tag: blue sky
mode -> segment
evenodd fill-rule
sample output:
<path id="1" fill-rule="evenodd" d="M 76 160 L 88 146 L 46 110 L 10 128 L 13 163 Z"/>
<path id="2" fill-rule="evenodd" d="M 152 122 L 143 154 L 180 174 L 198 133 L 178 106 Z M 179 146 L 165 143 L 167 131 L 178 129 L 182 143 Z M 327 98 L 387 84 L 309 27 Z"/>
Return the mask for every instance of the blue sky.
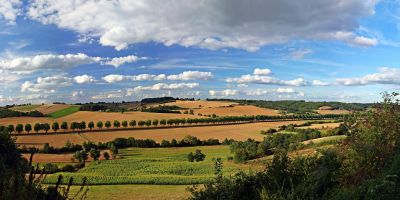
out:
<path id="1" fill-rule="evenodd" d="M 291 100 L 362 102 L 374 102 L 380 100 L 380 93 L 386 91 L 398 91 L 400 82 L 399 56 L 400 52 L 400 5 L 398 1 L 354 0 L 301 0 L 294 2 L 290 0 L 251 1 L 231 0 L 212 1 L 171 0 L 159 1 L 155 0 L 65 1 L 37 0 L 28 1 L 12 0 L 2 0 L 0 6 L 0 104 L 53 102 L 58 101 L 66 102 L 129 101 L 149 97 L 166 96 L 204 98 L 238 98 L 242 99 Z"/>

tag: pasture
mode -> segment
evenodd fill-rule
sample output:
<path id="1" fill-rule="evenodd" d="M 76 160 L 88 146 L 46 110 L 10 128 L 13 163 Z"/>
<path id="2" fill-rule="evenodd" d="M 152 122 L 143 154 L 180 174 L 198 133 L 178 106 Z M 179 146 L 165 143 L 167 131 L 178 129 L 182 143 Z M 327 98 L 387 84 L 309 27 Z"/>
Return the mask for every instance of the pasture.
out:
<path id="1" fill-rule="evenodd" d="M 77 172 L 73 173 L 62 172 L 51 175 L 44 181 L 47 183 L 52 183 L 56 181 L 59 174 L 61 174 L 65 177 L 65 181 L 69 181 L 69 177 L 73 177 L 79 184 L 83 177 L 88 177 L 88 184 L 93 185 L 138 184 L 175 185 L 186 185 L 203 183 L 211 181 L 215 178 L 214 171 L 214 159 L 222 157 L 224 166 L 223 171 L 223 175 L 230 175 L 240 170 L 260 170 L 263 166 L 252 165 L 236 164 L 226 159 L 230 154 L 229 146 L 219 145 L 217 146 L 178 147 L 174 148 L 135 148 L 121 149 L 119 155 L 120 159 L 91 162 L 90 164 Z M 199 149 L 206 155 L 205 160 L 200 162 L 189 162 L 186 157 L 188 153 L 196 151 L 194 150 Z"/>

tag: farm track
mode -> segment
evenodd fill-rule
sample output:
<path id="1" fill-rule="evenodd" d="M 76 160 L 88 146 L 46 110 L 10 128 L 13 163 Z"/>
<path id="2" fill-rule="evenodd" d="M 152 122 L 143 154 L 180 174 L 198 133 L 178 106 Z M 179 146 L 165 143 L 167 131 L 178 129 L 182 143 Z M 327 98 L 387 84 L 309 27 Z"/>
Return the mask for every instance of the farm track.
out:
<path id="1" fill-rule="evenodd" d="M 125 128 L 121 128 L 99 129 L 95 129 L 87 131 L 62 131 L 54 133 L 55 132 L 49 133 L 35 133 L 31 134 L 23 133 L 13 133 L 9 135 L 16 136 L 33 136 L 54 135 L 60 135 L 65 134 L 78 133 L 80 136 L 82 132 L 83 133 L 112 132 L 122 131 L 133 130 L 149 130 L 166 129 L 187 128 L 199 127 L 220 126 L 225 126 L 234 125 L 247 124 L 265 122 L 277 122 L 294 121 L 315 120 L 317 120 L 314 118 L 309 118 L 311 119 L 304 118 L 306 119 L 289 119 L 269 120 L 265 120 L 249 121 L 243 122 L 227 123 L 205 124 L 189 125 L 171 126 L 165 125 L 167 126 L 147 127 Z M 327 120 L 332 118 L 320 118 L 322 119 L 317 119 L 319 120 Z"/>

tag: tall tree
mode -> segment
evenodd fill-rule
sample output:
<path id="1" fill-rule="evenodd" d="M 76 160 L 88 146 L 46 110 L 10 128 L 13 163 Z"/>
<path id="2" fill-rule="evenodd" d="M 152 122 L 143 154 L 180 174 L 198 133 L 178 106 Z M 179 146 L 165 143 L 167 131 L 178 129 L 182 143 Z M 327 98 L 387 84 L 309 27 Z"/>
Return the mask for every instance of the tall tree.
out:
<path id="1" fill-rule="evenodd" d="M 32 128 L 31 124 L 26 124 L 25 126 L 25 130 L 29 135 L 29 133 L 32 129 Z"/>
<path id="2" fill-rule="evenodd" d="M 52 125 L 52 129 L 55 133 L 56 132 L 58 131 L 60 127 L 59 128 L 59 123 L 58 122 L 54 122 Z"/>

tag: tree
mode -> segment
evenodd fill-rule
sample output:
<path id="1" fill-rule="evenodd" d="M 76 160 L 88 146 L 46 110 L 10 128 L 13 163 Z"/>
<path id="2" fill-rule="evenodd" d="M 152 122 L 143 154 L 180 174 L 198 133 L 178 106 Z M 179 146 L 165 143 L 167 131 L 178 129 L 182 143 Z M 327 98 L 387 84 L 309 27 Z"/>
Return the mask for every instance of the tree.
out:
<path id="1" fill-rule="evenodd" d="M 102 129 L 103 127 L 103 122 L 102 121 L 98 121 L 97 124 L 97 128 Z"/>
<path id="2" fill-rule="evenodd" d="M 145 125 L 145 121 L 141 120 L 138 122 L 138 124 L 141 128 L 142 127 Z"/>
<path id="3" fill-rule="evenodd" d="M 154 119 L 152 122 L 153 127 L 154 126 L 158 126 L 159 122 L 157 119 Z"/>
<path id="4" fill-rule="evenodd" d="M 88 128 L 89 128 L 91 132 L 94 127 L 95 126 L 93 121 L 90 121 L 88 124 Z"/>
<path id="5" fill-rule="evenodd" d="M 77 160 L 81 163 L 85 162 L 87 160 L 88 156 L 87 152 L 83 150 L 79 150 L 81 151 L 76 151 L 73 157 L 73 158 Z"/>
<path id="6" fill-rule="evenodd" d="M 26 124 L 25 126 L 25 130 L 29 135 L 29 133 L 32 129 L 32 128 L 31 124 Z"/>
<path id="7" fill-rule="evenodd" d="M 189 114 L 194 115 L 194 112 L 191 108 L 189 111 Z"/>
<path id="8" fill-rule="evenodd" d="M 127 128 L 128 124 L 129 123 L 125 120 L 123 121 L 122 122 L 122 127 Z"/>
<path id="9" fill-rule="evenodd" d="M 14 129 L 19 133 L 21 133 L 22 132 L 24 127 L 23 124 L 17 124 L 16 128 Z"/>
<path id="10" fill-rule="evenodd" d="M 163 120 L 160 120 L 160 125 L 165 126 L 167 123 L 165 119 L 161 119 Z"/>
<path id="11" fill-rule="evenodd" d="M 14 132 L 15 129 L 13 125 L 8 125 L 7 130 L 10 134 L 11 133 Z"/>
<path id="12" fill-rule="evenodd" d="M 191 151 L 187 156 L 187 160 L 190 162 L 194 162 L 195 159 L 193 154 Z"/>
<path id="13" fill-rule="evenodd" d="M 100 151 L 98 149 L 94 148 L 93 148 L 89 151 L 90 153 L 90 155 L 96 162 L 100 156 Z"/>
<path id="14" fill-rule="evenodd" d="M 111 122 L 110 121 L 106 121 L 105 124 L 105 126 L 108 130 L 111 126 Z"/>
<path id="15" fill-rule="evenodd" d="M 113 143 L 111 143 L 110 148 L 110 150 L 112 154 L 112 155 L 114 159 L 119 152 L 117 146 Z"/>
<path id="16" fill-rule="evenodd" d="M 114 120 L 113 124 L 115 128 L 119 128 L 121 125 L 121 124 L 118 120 Z"/>
<path id="17" fill-rule="evenodd" d="M 78 126 L 78 128 L 82 131 L 86 129 L 86 122 L 85 121 L 81 121 Z"/>
<path id="18" fill-rule="evenodd" d="M 197 162 L 202 161 L 205 159 L 206 155 L 201 152 L 201 150 L 197 149 L 195 152 L 194 156 L 194 160 Z"/>
<path id="19" fill-rule="evenodd" d="M 68 123 L 64 121 L 65 122 L 62 122 L 60 127 L 62 127 L 60 128 L 64 130 L 64 133 L 68 128 Z"/>
<path id="20" fill-rule="evenodd" d="M 50 124 L 49 123 L 45 123 L 40 126 L 42 126 L 42 130 L 46 131 L 44 132 L 47 133 L 48 133 L 48 130 L 50 130 Z"/>
<path id="21" fill-rule="evenodd" d="M 151 120 L 146 120 L 145 124 L 147 127 L 151 126 Z"/>
<path id="22" fill-rule="evenodd" d="M 78 122 L 73 122 L 72 121 L 71 126 L 70 128 L 75 131 L 77 129 L 79 129 L 80 125 Z"/>
<path id="23" fill-rule="evenodd" d="M 132 120 L 129 122 L 129 126 L 133 127 L 132 128 L 136 126 L 136 121 L 134 120 Z"/>
<path id="24" fill-rule="evenodd" d="M 34 128 L 34 130 L 37 134 L 41 129 L 41 124 L 39 123 L 35 123 Z"/>
<path id="25" fill-rule="evenodd" d="M 52 125 L 52 130 L 55 132 L 57 132 L 59 129 L 60 128 L 58 122 L 54 122 Z"/>
<path id="26" fill-rule="evenodd" d="M 108 152 L 103 152 L 103 157 L 107 160 L 109 160 L 110 156 Z"/>

